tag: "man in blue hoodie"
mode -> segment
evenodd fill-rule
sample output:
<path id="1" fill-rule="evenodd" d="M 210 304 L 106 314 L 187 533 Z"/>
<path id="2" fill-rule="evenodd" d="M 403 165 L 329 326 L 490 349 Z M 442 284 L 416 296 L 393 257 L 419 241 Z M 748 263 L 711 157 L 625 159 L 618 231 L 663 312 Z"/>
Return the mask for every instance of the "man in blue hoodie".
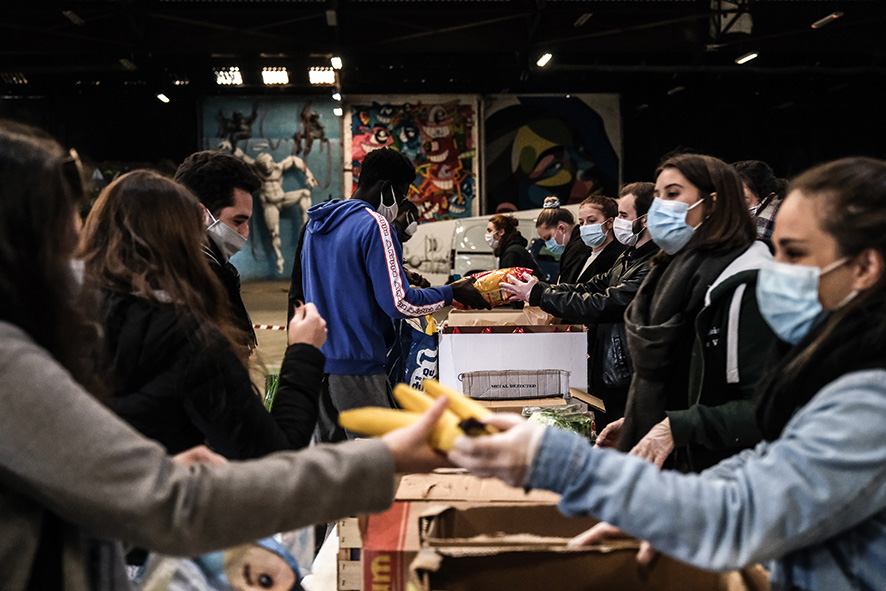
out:
<path id="1" fill-rule="evenodd" d="M 473 285 L 473 279 L 464 279 L 447 286 L 416 289 L 410 287 L 402 262 L 402 247 L 390 222 L 396 218 L 415 175 L 412 163 L 399 152 L 384 148 L 369 153 L 364 159 L 357 187 L 349 199 L 324 202 L 310 208 L 301 255 L 302 285 L 305 301 L 314 303 L 327 322 L 328 338 L 321 350 L 326 355 L 326 371 L 318 424 L 318 439 L 323 442 L 354 438 L 358 435 L 344 430 L 337 423 L 338 412 L 365 406 L 396 407 L 385 368 L 387 350 L 394 342 L 393 319 L 424 316 L 438 311 L 456 301 L 473 308 L 490 308 Z"/>

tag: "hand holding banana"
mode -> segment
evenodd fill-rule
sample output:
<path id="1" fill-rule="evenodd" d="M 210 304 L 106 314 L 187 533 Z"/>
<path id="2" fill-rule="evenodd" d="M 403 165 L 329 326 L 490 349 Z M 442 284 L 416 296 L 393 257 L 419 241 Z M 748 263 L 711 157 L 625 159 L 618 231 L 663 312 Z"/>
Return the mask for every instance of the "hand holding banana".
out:
<path id="1" fill-rule="evenodd" d="M 467 434 L 472 436 L 490 434 L 498 430 L 493 426 L 484 424 L 481 420 L 492 413 L 484 406 L 456 391 L 433 380 L 425 380 L 423 384 L 424 392 L 399 383 L 394 389 L 394 396 L 405 410 L 398 410 L 375 407 L 367 407 L 343 411 L 339 416 L 339 424 L 349 430 L 371 436 L 381 436 L 393 430 L 408 426 L 419 420 L 424 412 L 433 405 L 436 398 L 444 397 L 448 399 L 449 405 L 437 422 L 429 438 L 430 444 L 439 451 L 447 452 L 453 449 L 454 441 L 458 436 Z"/>

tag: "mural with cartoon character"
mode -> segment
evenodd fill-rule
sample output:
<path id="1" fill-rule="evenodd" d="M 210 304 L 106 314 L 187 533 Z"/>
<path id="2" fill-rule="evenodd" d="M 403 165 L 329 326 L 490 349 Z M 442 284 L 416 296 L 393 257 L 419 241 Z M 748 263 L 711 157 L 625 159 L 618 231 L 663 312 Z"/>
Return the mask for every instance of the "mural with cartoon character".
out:
<path id="1" fill-rule="evenodd" d="M 541 208 L 546 196 L 555 195 L 565 204 L 575 204 L 594 194 L 617 195 L 620 177 L 621 145 L 619 103 L 618 95 L 532 96 L 504 95 L 486 97 L 484 127 L 485 149 L 485 214 L 493 214 L 500 210 L 519 210 Z"/>
<path id="2" fill-rule="evenodd" d="M 477 181 L 476 126 L 476 97 L 410 97 L 414 102 L 409 103 L 392 101 L 388 98 L 356 97 L 352 101 L 345 123 L 345 135 L 350 135 L 351 149 L 350 170 L 345 174 L 346 193 L 351 190 L 351 184 L 358 179 L 362 160 L 368 152 L 385 146 L 400 151 L 412 161 L 416 169 L 416 179 L 410 190 L 409 199 L 419 208 L 419 222 L 444 220 L 477 215 L 479 211 L 476 186 Z"/>
<path id="3" fill-rule="evenodd" d="M 254 213 L 251 221 L 250 246 L 233 257 L 232 261 L 245 280 L 275 278 L 287 273 L 295 251 L 300 231 L 307 219 L 307 209 L 316 203 L 342 195 L 340 170 L 342 159 L 339 118 L 334 115 L 333 108 L 339 104 L 331 99 L 324 101 L 306 98 L 240 98 L 210 97 L 204 99 L 202 121 L 203 149 L 228 151 L 251 165 L 262 180 L 262 187 L 254 197 Z"/>

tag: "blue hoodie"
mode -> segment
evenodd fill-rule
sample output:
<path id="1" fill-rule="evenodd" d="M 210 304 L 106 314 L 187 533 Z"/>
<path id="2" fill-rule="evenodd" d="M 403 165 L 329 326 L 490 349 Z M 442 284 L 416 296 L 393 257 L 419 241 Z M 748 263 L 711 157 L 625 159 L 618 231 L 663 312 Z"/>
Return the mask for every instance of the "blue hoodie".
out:
<path id="1" fill-rule="evenodd" d="M 421 317 L 435 312 L 451 304 L 453 291 L 450 286 L 416 289 L 410 288 L 402 263 L 402 248 L 389 223 L 366 202 L 359 199 L 327 201 L 311 207 L 301 257 L 305 301 L 314 303 L 327 323 L 328 337 L 321 351 L 326 355 L 326 371 L 331 374 L 348 375 L 369 375 L 385 373 L 386 352 L 394 339 L 393 318 Z"/>

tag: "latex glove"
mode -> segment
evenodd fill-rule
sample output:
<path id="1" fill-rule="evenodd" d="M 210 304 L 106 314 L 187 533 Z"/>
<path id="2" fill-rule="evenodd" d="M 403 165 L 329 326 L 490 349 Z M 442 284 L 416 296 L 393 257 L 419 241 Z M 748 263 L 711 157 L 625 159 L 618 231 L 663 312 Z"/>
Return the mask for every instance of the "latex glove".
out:
<path id="1" fill-rule="evenodd" d="M 574 547 L 591 546 L 601 544 L 610 539 L 620 539 L 632 537 L 607 522 L 600 522 L 590 529 L 575 537 L 567 543 L 567 546 Z M 637 562 L 642 566 L 649 566 L 658 555 L 658 553 L 647 541 L 642 541 L 636 557 Z"/>
<path id="2" fill-rule="evenodd" d="M 290 345 L 300 343 L 312 345 L 319 349 L 325 343 L 327 336 L 327 331 L 326 322 L 319 313 L 316 307 L 313 303 L 310 303 L 301 305 L 297 304 L 294 310 L 294 314 L 289 324 L 288 331 L 288 342 Z"/>
<path id="3" fill-rule="evenodd" d="M 198 463 L 205 463 L 213 467 L 222 465 L 228 463 L 228 460 L 222 456 L 212 451 L 206 445 L 199 445 L 173 456 L 172 460 L 184 466 L 189 467 Z"/>
<path id="4" fill-rule="evenodd" d="M 544 432 L 544 426 L 528 422 L 519 415 L 512 413 L 497 413 L 485 418 L 483 422 L 501 429 L 501 433 L 474 437 L 460 436 L 455 439 L 453 450 L 449 452 L 448 457 L 453 464 L 466 469 L 479 477 L 496 477 L 513 486 L 522 486 Z"/>
<path id="5" fill-rule="evenodd" d="M 621 418 L 608 424 L 598 435 L 595 444 L 596 447 L 616 449 L 620 439 L 622 426 L 624 422 L 624 418 Z"/>
<path id="6" fill-rule="evenodd" d="M 448 406 L 448 399 L 440 396 L 418 421 L 409 426 L 394 430 L 382 436 L 381 439 L 388 445 L 394 458 L 395 468 L 396 473 L 412 473 L 429 472 L 436 468 L 453 466 L 443 453 L 432 447 L 429 442 L 429 438 L 436 424 Z"/>
<path id="7" fill-rule="evenodd" d="M 465 277 L 451 284 L 453 292 L 453 299 L 464 305 L 466 308 L 483 309 L 491 309 L 491 306 L 474 286 L 475 278 L 469 277 Z"/>
<path id="8" fill-rule="evenodd" d="M 508 301 L 522 301 L 528 303 L 532 288 L 538 283 L 538 279 L 534 276 L 529 276 L 528 281 L 523 281 L 512 275 L 508 275 L 507 281 L 499 283 L 500 290 L 509 294 Z"/>
<path id="9" fill-rule="evenodd" d="M 631 449 L 630 454 L 635 455 L 653 463 L 660 469 L 666 459 L 674 449 L 674 442 L 669 423 L 669 418 L 665 418 L 664 420 L 652 427 L 648 433 Z"/>

